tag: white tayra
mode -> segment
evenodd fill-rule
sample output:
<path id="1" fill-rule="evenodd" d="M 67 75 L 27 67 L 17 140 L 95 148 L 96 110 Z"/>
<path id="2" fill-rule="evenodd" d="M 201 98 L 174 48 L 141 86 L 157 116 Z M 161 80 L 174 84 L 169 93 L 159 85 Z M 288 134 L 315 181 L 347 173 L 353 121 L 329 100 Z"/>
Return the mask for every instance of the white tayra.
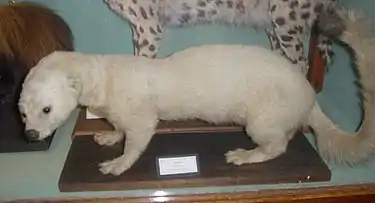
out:
<path id="1" fill-rule="evenodd" d="M 375 47 L 373 38 L 363 35 L 361 22 L 345 15 L 347 30 L 340 39 L 352 46 L 358 56 L 357 62 L 366 99 L 364 103 L 365 115 L 363 126 L 359 132 L 353 134 L 342 131 L 322 112 L 316 100 L 315 92 L 306 79 L 288 60 L 267 49 L 256 46 L 228 45 L 205 45 L 189 48 L 162 59 L 152 59 L 129 55 L 98 55 L 73 52 L 55 52 L 44 58 L 30 71 L 24 83 L 19 103 L 20 110 L 26 123 L 26 135 L 35 140 L 44 139 L 65 121 L 78 104 L 99 110 L 116 129 L 109 133 L 102 132 L 95 135 L 95 141 L 103 145 L 111 145 L 126 138 L 123 154 L 113 160 L 106 161 L 100 164 L 101 173 L 119 175 L 131 167 L 146 148 L 154 133 L 159 120 L 201 119 L 212 123 L 233 122 L 244 126 L 247 133 L 259 146 L 253 150 L 235 149 L 225 154 L 227 162 L 238 165 L 262 162 L 275 158 L 285 152 L 288 142 L 302 125 L 308 125 L 313 128 L 317 136 L 319 150 L 324 157 L 343 163 L 352 164 L 367 160 L 373 151 L 375 134 L 373 97 L 375 93 L 374 74 L 372 70 L 375 60 L 371 55 Z"/>

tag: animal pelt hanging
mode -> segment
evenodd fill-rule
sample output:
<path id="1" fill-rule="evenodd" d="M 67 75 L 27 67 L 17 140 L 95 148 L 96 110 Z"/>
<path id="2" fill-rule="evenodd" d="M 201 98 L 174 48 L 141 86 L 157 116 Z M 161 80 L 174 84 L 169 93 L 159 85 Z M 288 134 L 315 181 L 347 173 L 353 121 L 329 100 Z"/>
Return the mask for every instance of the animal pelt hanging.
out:
<path id="1" fill-rule="evenodd" d="M 123 18 L 130 22 L 133 35 L 134 54 L 152 58 L 156 57 L 159 49 L 161 39 L 163 38 L 165 29 L 170 26 L 184 26 L 202 23 L 213 23 L 240 24 L 252 27 L 259 30 L 263 28 L 266 32 L 271 44 L 271 49 L 287 58 L 293 63 L 298 64 L 302 72 L 306 73 L 308 69 L 308 60 L 304 53 L 304 40 L 316 23 L 325 23 L 330 25 L 322 25 L 331 29 L 328 34 L 333 35 L 342 32 L 344 28 L 341 20 L 336 13 L 336 0 L 177 0 L 104 0 L 109 7 Z M 329 63 L 333 55 L 331 42 L 326 34 L 318 35 L 318 48 L 325 61 Z"/>
<path id="2" fill-rule="evenodd" d="M 31 68 L 43 57 L 55 50 L 67 50 L 71 51 L 74 49 L 73 36 L 72 31 L 62 17 L 61 17 L 52 10 L 39 4 L 30 2 L 16 2 L 16 3 L 0 5 L 0 52 L 6 55 L 8 60 L 17 60 L 27 68 Z"/>
<path id="3" fill-rule="evenodd" d="M 74 40 L 72 32 L 65 20 L 52 10 L 40 4 L 29 2 L 17 2 L 9 4 L 0 4 L 0 104 L 12 103 L 16 105 L 23 79 L 31 68 L 35 66 L 38 61 L 55 50 L 61 50 L 74 51 Z M 7 108 L 1 105 L 0 108 Z"/>

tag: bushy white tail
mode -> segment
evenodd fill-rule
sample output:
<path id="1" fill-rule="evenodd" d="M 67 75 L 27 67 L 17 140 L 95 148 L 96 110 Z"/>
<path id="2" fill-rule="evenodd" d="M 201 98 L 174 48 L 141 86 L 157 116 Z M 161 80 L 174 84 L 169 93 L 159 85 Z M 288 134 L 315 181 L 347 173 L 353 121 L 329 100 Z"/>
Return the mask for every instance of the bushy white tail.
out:
<path id="1" fill-rule="evenodd" d="M 374 53 L 375 49 L 375 37 L 371 29 L 369 24 L 360 12 L 352 10 L 342 10 L 338 12 L 344 21 L 346 27 L 344 32 L 339 36 L 339 40 L 347 44 L 352 51 L 356 60 L 356 65 L 359 74 L 361 87 L 361 92 L 363 96 L 364 119 L 361 128 L 355 133 L 351 133 L 343 131 L 328 118 L 322 111 L 317 102 L 316 102 L 309 118 L 308 124 L 313 128 L 317 138 L 318 149 L 323 158 L 336 163 L 352 165 L 368 160 L 375 151 L 375 57 Z"/>

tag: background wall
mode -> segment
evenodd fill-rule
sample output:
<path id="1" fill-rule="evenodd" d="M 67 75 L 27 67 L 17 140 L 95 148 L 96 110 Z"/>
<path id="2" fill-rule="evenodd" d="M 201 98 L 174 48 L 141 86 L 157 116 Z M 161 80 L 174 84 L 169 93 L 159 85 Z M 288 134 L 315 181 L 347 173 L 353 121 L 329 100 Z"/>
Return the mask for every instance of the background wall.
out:
<path id="1" fill-rule="evenodd" d="M 79 51 L 93 53 L 127 53 L 132 54 L 131 33 L 128 23 L 112 12 L 102 0 L 33 0 L 54 9 L 66 20 L 73 30 L 75 37 L 76 50 Z M 348 130 L 354 130 L 358 125 L 360 118 L 360 114 L 359 101 L 356 96 L 356 88 L 353 84 L 355 79 L 347 54 L 340 46 L 335 46 L 336 57 L 333 66 L 330 67 L 326 77 L 323 93 L 319 94 L 319 100 L 326 112 L 339 124 Z M 243 44 L 254 44 L 269 47 L 268 39 L 262 30 L 256 31 L 250 28 L 240 26 L 208 25 L 203 26 L 202 25 L 192 27 L 168 29 L 162 42 L 159 54 L 160 57 L 166 56 L 175 51 L 180 50 L 193 45 L 214 43 Z M 341 0 L 341 4 L 352 7 L 363 9 L 371 18 L 375 18 L 375 13 L 370 9 L 375 6 L 375 1 L 371 0 L 352 1 L 348 0 Z M 9 0 L 0 0 L 0 3 L 7 3 Z"/>

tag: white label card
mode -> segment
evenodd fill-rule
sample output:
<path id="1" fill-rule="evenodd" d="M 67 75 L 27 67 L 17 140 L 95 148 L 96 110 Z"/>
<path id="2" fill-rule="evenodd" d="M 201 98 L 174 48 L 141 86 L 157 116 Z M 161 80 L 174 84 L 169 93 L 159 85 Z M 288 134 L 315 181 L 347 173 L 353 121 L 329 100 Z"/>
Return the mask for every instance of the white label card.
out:
<path id="1" fill-rule="evenodd" d="M 103 118 L 101 116 L 97 115 L 89 110 L 87 108 L 86 110 L 86 119 L 98 119 Z"/>
<path id="2" fill-rule="evenodd" d="M 196 155 L 192 155 L 190 156 L 170 157 L 157 158 L 158 163 L 159 171 L 159 175 L 163 176 L 168 175 L 179 175 L 184 174 L 199 173 L 198 168 L 197 157 Z"/>

